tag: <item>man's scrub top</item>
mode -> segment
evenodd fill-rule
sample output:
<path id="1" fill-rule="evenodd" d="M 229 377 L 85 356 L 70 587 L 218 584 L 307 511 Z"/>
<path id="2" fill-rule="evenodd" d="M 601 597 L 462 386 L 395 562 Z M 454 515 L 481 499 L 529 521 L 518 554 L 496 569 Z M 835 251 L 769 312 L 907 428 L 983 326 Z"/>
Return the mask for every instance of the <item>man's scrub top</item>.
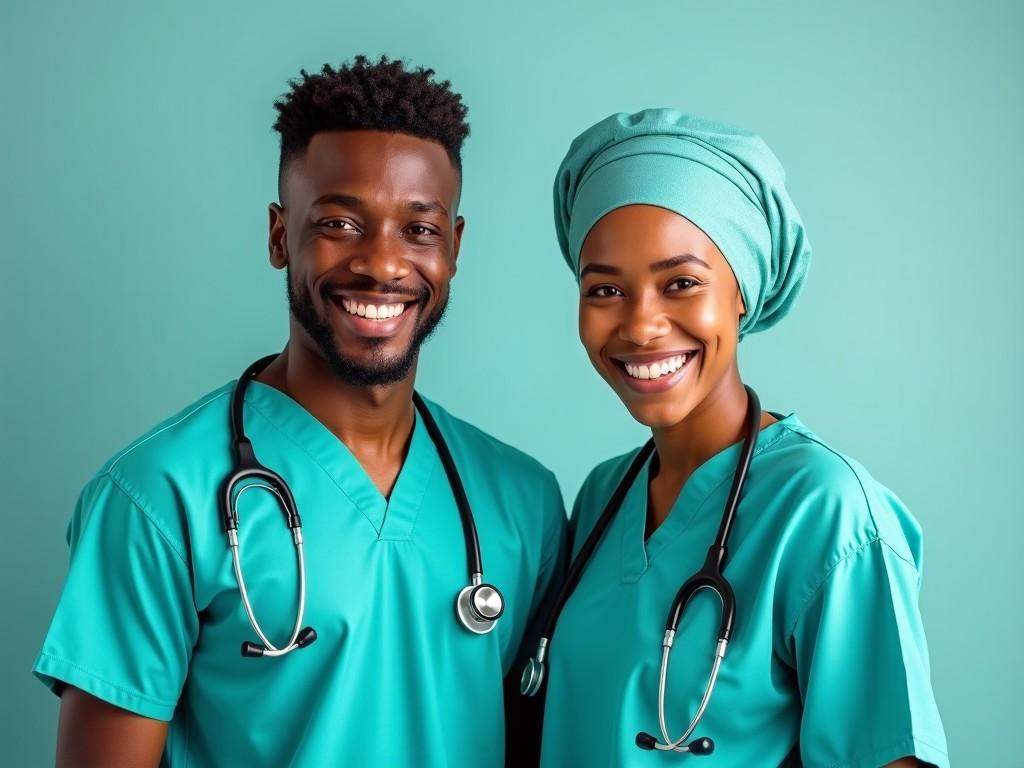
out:
<path id="1" fill-rule="evenodd" d="M 930 684 L 928 655 L 918 605 L 922 558 L 922 530 L 899 500 L 856 463 L 833 451 L 792 415 L 761 430 L 731 536 L 724 573 L 735 589 L 735 629 L 706 713 L 694 735 L 713 738 L 715 752 L 703 757 L 639 749 L 633 741 L 640 730 L 660 737 L 657 700 L 663 633 L 668 612 L 678 587 L 700 568 L 715 537 L 739 455 L 739 443 L 712 457 L 689 478 L 667 519 L 644 541 L 649 470 L 639 474 L 560 617 L 550 648 L 542 765 L 548 768 L 563 766 L 678 766 L 685 762 L 710 768 L 805 766 L 809 768 L 876 768 L 908 754 L 938 766 L 948 766 L 945 737 Z M 695 713 L 708 679 L 720 618 L 719 600 L 712 592 L 700 591 L 684 611 L 670 659 L 666 699 L 667 726 L 672 739 L 679 738 Z M 599 465 L 584 483 L 573 513 L 574 549 L 579 550 L 637 451 Z"/>
<path id="2" fill-rule="evenodd" d="M 535 461 L 430 404 L 453 456 L 475 515 L 486 578 L 503 592 L 507 608 L 490 635 L 475 635 L 458 624 L 454 607 L 457 594 L 468 582 L 464 537 L 453 495 L 431 438 L 417 415 L 407 456 L 389 500 L 385 500 L 345 445 L 297 403 L 276 389 L 253 381 L 245 398 L 244 421 L 258 459 L 288 481 L 302 519 L 307 577 L 306 624 L 317 630 L 316 642 L 280 658 L 244 658 L 239 651 L 243 640 L 257 640 L 243 607 L 218 509 L 218 493 L 230 466 L 229 403 L 233 384 L 221 388 L 161 425 L 111 460 L 84 489 L 69 525 L 70 563 L 66 584 L 33 672 L 57 692 L 67 683 L 133 713 L 170 722 L 163 766 L 500 766 L 504 761 L 503 676 L 512 669 L 528 626 L 564 558 L 566 516 L 554 476 Z M 293 625 L 298 596 L 297 566 L 292 540 L 273 495 L 254 488 L 239 501 L 239 532 L 246 585 L 257 618 L 272 643 L 284 644 Z"/>

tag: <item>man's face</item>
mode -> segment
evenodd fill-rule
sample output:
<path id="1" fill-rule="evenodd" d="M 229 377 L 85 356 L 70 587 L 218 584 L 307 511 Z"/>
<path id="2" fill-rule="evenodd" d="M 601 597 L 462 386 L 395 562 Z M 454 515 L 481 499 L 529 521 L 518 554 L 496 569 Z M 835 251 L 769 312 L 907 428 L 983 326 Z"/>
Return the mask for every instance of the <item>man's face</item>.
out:
<path id="1" fill-rule="evenodd" d="M 289 161 L 281 182 L 282 205 L 270 206 L 270 253 L 273 266 L 286 269 L 293 339 L 319 356 L 346 382 L 362 386 L 390 384 L 406 378 L 415 363 L 420 346 L 440 321 L 448 302 L 450 278 L 454 275 L 464 220 L 456 215 L 460 188 L 459 175 L 441 144 L 405 135 L 373 131 L 322 132 L 314 136 L 305 152 Z"/>

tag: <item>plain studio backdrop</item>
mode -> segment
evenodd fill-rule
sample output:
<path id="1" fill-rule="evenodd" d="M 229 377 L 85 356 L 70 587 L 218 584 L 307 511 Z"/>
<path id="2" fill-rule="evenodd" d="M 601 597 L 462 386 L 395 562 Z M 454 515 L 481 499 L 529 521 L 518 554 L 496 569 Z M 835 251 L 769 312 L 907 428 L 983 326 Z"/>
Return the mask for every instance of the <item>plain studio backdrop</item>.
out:
<path id="1" fill-rule="evenodd" d="M 3 349 L 2 472 L 4 531 L 0 539 L 4 658 L 0 674 L 0 764 L 40 766 L 52 762 L 58 701 L 29 674 L 68 568 L 65 529 L 80 487 L 110 455 L 160 420 L 234 377 L 254 358 L 281 349 L 288 329 L 283 275 L 267 265 L 266 205 L 276 198 L 277 143 L 272 103 L 299 69 L 384 53 L 434 68 L 465 96 L 473 131 L 464 152 L 466 231 L 448 319 L 423 352 L 419 388 L 452 411 L 535 456 L 557 473 L 569 504 L 594 463 L 641 443 L 643 433 L 592 369 L 576 337 L 576 287 L 558 252 L 552 225 L 551 182 L 558 163 L 574 135 L 611 112 L 667 105 L 747 127 L 763 135 L 782 160 L 815 251 L 810 276 L 794 312 L 780 326 L 741 344 L 741 371 L 769 409 L 798 416 L 899 494 L 925 528 L 923 607 L 935 688 L 955 765 L 1023 765 L 1016 738 L 1022 712 L 1022 505 L 1015 486 L 1024 474 L 1019 440 L 1022 357 L 1020 310 L 1024 95 L 1024 6 L 1016 2 L 557 2 L 177 2 L 1 2 L 0 191 Z"/>

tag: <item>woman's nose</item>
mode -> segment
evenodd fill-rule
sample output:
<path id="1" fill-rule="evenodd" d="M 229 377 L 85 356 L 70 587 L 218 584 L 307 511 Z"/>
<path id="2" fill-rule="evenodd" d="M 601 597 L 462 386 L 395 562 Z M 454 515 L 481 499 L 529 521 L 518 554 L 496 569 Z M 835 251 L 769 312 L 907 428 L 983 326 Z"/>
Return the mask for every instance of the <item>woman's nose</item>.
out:
<path id="1" fill-rule="evenodd" d="M 641 298 L 630 302 L 627 308 L 627 313 L 619 327 L 619 335 L 621 339 L 628 341 L 638 346 L 645 346 L 653 341 L 666 335 L 670 332 L 670 324 L 658 301 Z"/>

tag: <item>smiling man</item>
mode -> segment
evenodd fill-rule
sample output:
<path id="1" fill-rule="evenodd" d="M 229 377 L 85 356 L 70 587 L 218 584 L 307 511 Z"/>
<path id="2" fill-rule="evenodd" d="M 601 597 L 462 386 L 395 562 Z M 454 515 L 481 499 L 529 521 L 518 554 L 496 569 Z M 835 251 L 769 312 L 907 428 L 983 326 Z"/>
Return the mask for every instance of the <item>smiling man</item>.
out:
<path id="1" fill-rule="evenodd" d="M 357 59 L 353 64 L 300 77 L 277 105 L 281 148 L 279 202 L 269 208 L 269 261 L 286 272 L 291 319 L 287 348 L 162 423 L 111 459 L 86 486 L 71 520 L 69 575 L 34 672 L 62 697 L 57 762 L 67 766 L 401 766 L 499 766 L 505 761 L 503 684 L 564 558 L 565 516 L 554 477 L 533 460 L 418 397 L 413 388 L 420 347 L 444 315 L 464 225 L 458 211 L 461 182 L 461 146 L 469 131 L 461 98 L 428 70 L 407 70 L 400 61 Z"/>

